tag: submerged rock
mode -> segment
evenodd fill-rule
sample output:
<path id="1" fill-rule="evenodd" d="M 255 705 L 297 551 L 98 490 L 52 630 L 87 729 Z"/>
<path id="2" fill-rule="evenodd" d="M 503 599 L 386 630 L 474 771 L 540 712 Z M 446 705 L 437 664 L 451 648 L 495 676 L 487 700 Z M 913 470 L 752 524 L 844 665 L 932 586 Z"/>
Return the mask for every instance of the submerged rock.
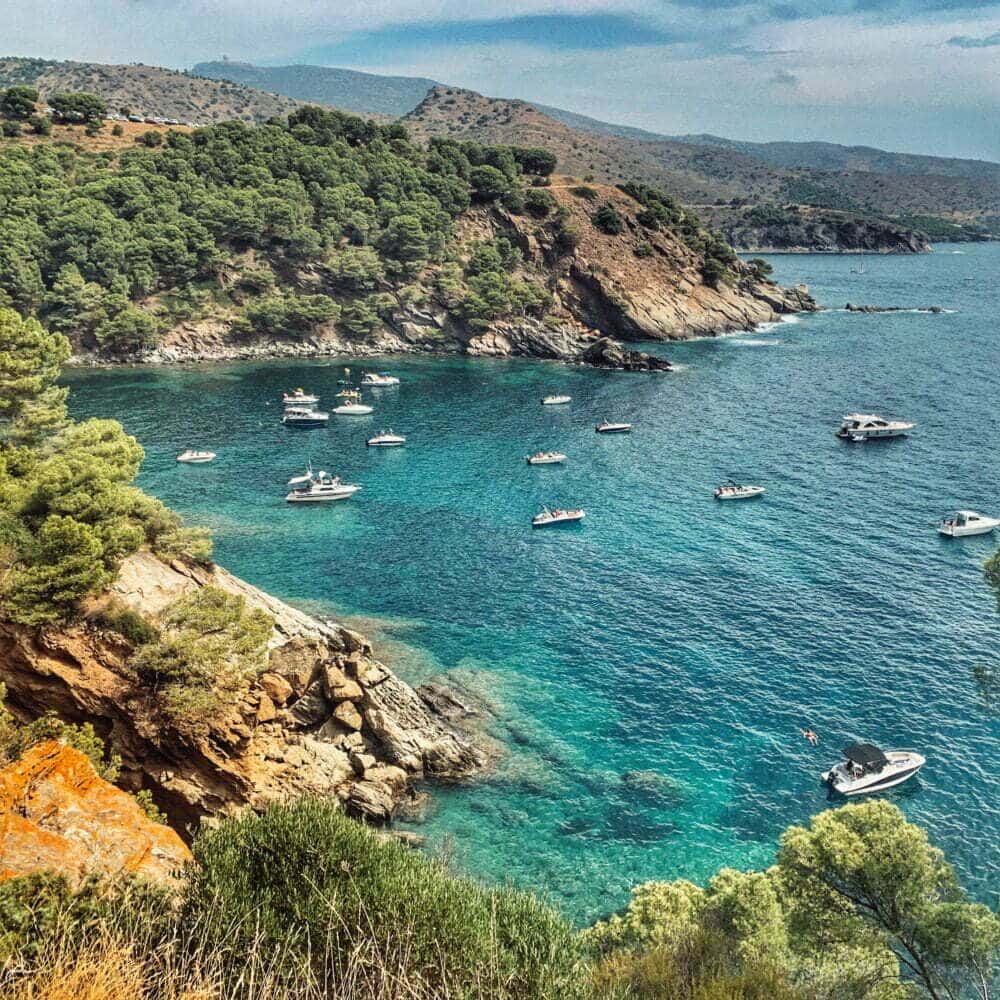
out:
<path id="1" fill-rule="evenodd" d="M 849 312 L 873 314 L 878 313 L 903 312 L 921 312 L 935 314 L 939 314 L 944 311 L 942 307 L 936 305 L 919 307 L 863 305 L 856 305 L 849 302 L 845 306 L 845 311 Z"/>

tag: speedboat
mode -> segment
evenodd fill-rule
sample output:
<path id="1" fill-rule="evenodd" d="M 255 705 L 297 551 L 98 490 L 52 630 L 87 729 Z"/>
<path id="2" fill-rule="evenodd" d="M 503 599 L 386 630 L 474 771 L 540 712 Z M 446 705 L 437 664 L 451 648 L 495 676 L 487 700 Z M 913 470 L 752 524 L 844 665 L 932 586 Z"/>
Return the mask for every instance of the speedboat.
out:
<path id="1" fill-rule="evenodd" d="M 361 379 L 361 384 L 374 387 L 382 387 L 395 386 L 400 384 L 400 379 L 387 372 L 374 373 L 370 372 L 364 374 Z"/>
<path id="2" fill-rule="evenodd" d="M 843 760 L 821 776 L 823 781 L 833 790 L 842 795 L 850 796 L 880 791 L 900 784 L 915 775 L 925 763 L 925 757 L 913 750 L 890 750 L 884 752 L 870 743 L 851 744 L 843 750 Z"/>
<path id="3" fill-rule="evenodd" d="M 288 427 L 309 428 L 323 426 L 329 421 L 329 413 L 316 410 L 310 407 L 287 407 L 282 417 L 282 422 Z"/>
<path id="4" fill-rule="evenodd" d="M 621 422 L 603 421 L 594 428 L 597 433 L 629 433 L 632 428 L 632 424 Z"/>
<path id="5" fill-rule="evenodd" d="M 283 404 L 287 407 L 300 407 L 313 408 L 319 401 L 319 397 L 307 393 L 301 388 L 297 388 L 290 393 L 283 393 Z"/>
<path id="6" fill-rule="evenodd" d="M 177 456 L 176 461 L 181 463 L 192 464 L 202 464 L 210 462 L 216 457 L 216 453 L 209 451 L 201 451 L 188 449 Z"/>
<path id="7" fill-rule="evenodd" d="M 539 451 L 527 457 L 526 462 L 530 465 L 557 464 L 565 462 L 567 458 L 565 454 L 553 451 Z"/>
<path id="8" fill-rule="evenodd" d="M 345 389 L 336 395 L 345 401 L 333 408 L 332 412 L 337 415 L 367 415 L 373 413 L 373 407 L 362 403 L 361 393 L 355 389 Z"/>
<path id="9" fill-rule="evenodd" d="M 286 501 L 292 503 L 311 503 L 337 501 L 348 499 L 361 489 L 359 485 L 343 483 L 339 477 L 331 476 L 323 470 L 313 474 L 310 468 L 304 476 L 293 477 L 287 484 L 294 487 L 285 497 Z"/>
<path id="10" fill-rule="evenodd" d="M 737 483 L 732 479 L 714 489 L 714 497 L 718 500 L 740 500 L 754 498 L 763 495 L 766 491 L 764 487 Z"/>
<path id="11" fill-rule="evenodd" d="M 397 447 L 405 445 L 407 437 L 394 433 L 390 427 L 389 431 L 381 431 L 366 441 L 367 447 Z"/>
<path id="12" fill-rule="evenodd" d="M 532 519 L 532 527 L 537 528 L 554 525 L 581 521 L 585 516 L 585 511 L 581 509 L 572 510 L 550 509 L 543 507 L 542 511 Z"/>
<path id="13" fill-rule="evenodd" d="M 572 397 L 568 395 L 550 395 L 542 398 L 542 405 L 560 405 L 569 403 Z"/>
<path id="14" fill-rule="evenodd" d="M 853 413 L 845 416 L 841 426 L 836 433 L 838 437 L 853 441 L 892 438 L 904 436 L 916 426 L 911 422 L 887 420 L 876 415 Z"/>
<path id="15" fill-rule="evenodd" d="M 968 510 L 963 510 L 950 513 L 941 520 L 937 529 L 940 534 L 951 537 L 964 537 L 991 533 L 996 528 L 1000 525 L 1000 519 L 993 518 Z"/>

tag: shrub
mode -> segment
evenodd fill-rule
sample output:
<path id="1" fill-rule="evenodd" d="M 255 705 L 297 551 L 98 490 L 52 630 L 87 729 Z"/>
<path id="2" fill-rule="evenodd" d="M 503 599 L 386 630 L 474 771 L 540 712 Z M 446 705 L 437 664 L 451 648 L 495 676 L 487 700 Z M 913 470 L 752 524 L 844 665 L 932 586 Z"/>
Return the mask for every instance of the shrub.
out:
<path id="1" fill-rule="evenodd" d="M 13 138 L 20 136 L 22 131 L 20 123 L 14 120 L 4 120 L 0 128 L 4 137 Z"/>
<path id="2" fill-rule="evenodd" d="M 329 802 L 309 800 L 272 807 L 266 814 L 229 820 L 218 830 L 201 835 L 192 849 L 200 866 L 192 871 L 181 923 L 197 930 L 203 948 L 216 953 L 231 977 L 237 975 L 254 947 L 284 957 L 277 974 L 287 983 L 337 981 L 336 971 L 355 961 L 361 981 L 377 978 L 382 957 L 394 956 L 401 966 L 396 973 L 410 985 L 395 995 L 417 995 L 569 999 L 583 994 L 579 949 L 570 927 L 553 911 L 528 894 L 508 889 L 485 889 L 470 881 L 451 877 L 442 866 L 399 844 L 380 842 L 372 831 L 349 819 Z"/>
<path id="3" fill-rule="evenodd" d="M 135 142 L 150 148 L 160 147 L 163 143 L 163 136 L 159 131 L 153 130 L 148 130 L 136 137 Z"/>
<path id="4" fill-rule="evenodd" d="M 624 221 L 616 209 L 612 205 L 604 204 L 591 216 L 593 224 L 596 228 L 608 235 L 619 235 L 624 229 Z"/>
<path id="5" fill-rule="evenodd" d="M 115 123 L 112 128 L 112 135 L 116 137 L 120 137 L 124 135 L 124 129 L 121 123 Z"/>
<path id="6" fill-rule="evenodd" d="M 529 214 L 536 218 L 545 218 L 556 208 L 556 202 L 553 196 L 547 190 L 532 187 L 525 196 L 525 207 Z"/>
<path id="7" fill-rule="evenodd" d="M 118 602 L 112 602 L 100 612 L 89 620 L 96 627 L 113 631 L 121 635 L 131 643 L 136 646 L 151 642 L 159 637 L 159 630 L 140 614 Z"/>
<path id="8" fill-rule="evenodd" d="M 597 190 L 591 187 L 584 185 L 578 185 L 570 188 L 570 193 L 576 197 L 591 202 L 596 201 L 599 195 Z"/>
<path id="9" fill-rule="evenodd" d="M 635 256 L 641 258 L 648 258 L 654 255 L 655 252 L 653 247 L 648 241 L 641 241 L 636 244 L 634 250 Z"/>

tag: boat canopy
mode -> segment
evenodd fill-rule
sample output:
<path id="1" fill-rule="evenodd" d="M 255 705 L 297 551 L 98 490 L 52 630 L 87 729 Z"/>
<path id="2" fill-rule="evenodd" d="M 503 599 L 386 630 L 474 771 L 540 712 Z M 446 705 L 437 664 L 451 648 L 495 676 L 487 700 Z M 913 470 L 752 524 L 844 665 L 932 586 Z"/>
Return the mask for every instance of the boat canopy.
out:
<path id="1" fill-rule="evenodd" d="M 880 749 L 869 743 L 857 743 L 844 748 L 843 753 L 846 760 L 867 770 L 874 771 L 879 771 L 888 763 L 888 759 Z"/>

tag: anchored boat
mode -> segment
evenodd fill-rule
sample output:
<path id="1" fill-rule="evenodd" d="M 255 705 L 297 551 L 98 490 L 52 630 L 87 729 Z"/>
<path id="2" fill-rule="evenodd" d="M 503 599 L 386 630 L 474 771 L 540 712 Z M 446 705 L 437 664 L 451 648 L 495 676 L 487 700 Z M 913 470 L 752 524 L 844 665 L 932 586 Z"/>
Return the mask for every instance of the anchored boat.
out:
<path id="1" fill-rule="evenodd" d="M 602 434 L 621 433 L 630 433 L 632 426 L 630 423 L 620 422 L 604 421 L 595 426 L 595 431 Z"/>
<path id="2" fill-rule="evenodd" d="M 915 775 L 926 762 L 926 758 L 914 750 L 895 750 L 883 751 L 869 743 L 856 743 L 842 750 L 843 760 L 821 776 L 823 781 L 837 793 L 848 796 L 877 792 L 900 784 Z"/>
<path id="3" fill-rule="evenodd" d="M 542 398 L 542 405 L 561 405 L 569 403 L 572 397 L 568 395 L 550 395 Z"/>
<path id="4" fill-rule="evenodd" d="M 757 485 L 741 484 L 730 480 L 714 489 L 714 496 L 716 500 L 744 500 L 761 496 L 766 492 L 765 488 Z"/>
<path id="5" fill-rule="evenodd" d="M 329 414 L 309 407 L 296 406 L 287 408 L 282 417 L 282 421 L 286 426 L 300 428 L 311 428 L 326 425 L 329 419 Z"/>
<path id="6" fill-rule="evenodd" d="M 377 387 L 385 387 L 400 385 L 400 379 L 387 372 L 377 372 L 379 373 L 368 372 L 363 375 L 361 379 L 361 384 L 366 386 Z"/>
<path id="7" fill-rule="evenodd" d="M 355 389 L 346 389 L 338 393 L 337 397 L 343 399 L 342 403 L 334 407 L 332 412 L 337 415 L 367 415 L 373 413 L 373 407 L 362 403 L 361 393 Z"/>
<path id="8" fill-rule="evenodd" d="M 310 408 L 315 406 L 319 401 L 319 397 L 305 392 L 302 388 L 297 388 L 290 393 L 283 393 L 283 404 L 287 407 L 293 406 Z"/>
<path id="9" fill-rule="evenodd" d="M 188 449 L 177 456 L 176 461 L 181 463 L 192 464 L 202 464 L 210 462 L 216 457 L 216 453 L 209 451 L 201 451 Z"/>
<path id="10" fill-rule="evenodd" d="M 391 428 L 387 431 L 383 430 L 366 441 L 367 447 L 399 447 L 406 444 L 406 437 L 403 435 L 395 434 Z"/>
<path id="11" fill-rule="evenodd" d="M 581 521 L 585 516 L 585 511 L 581 509 L 572 510 L 550 509 L 543 507 L 542 511 L 532 519 L 532 527 L 537 528 Z"/>
<path id="12" fill-rule="evenodd" d="M 322 470 L 314 474 L 310 467 L 304 475 L 295 477 L 289 480 L 288 485 L 294 487 L 286 496 L 286 501 L 292 503 L 311 503 L 335 501 L 348 499 L 362 488 L 358 485 L 345 483 L 338 477 L 332 476 Z"/>
<path id="13" fill-rule="evenodd" d="M 996 528 L 1000 525 L 1000 519 L 991 518 L 973 511 L 963 510 L 950 513 L 941 520 L 937 529 L 940 534 L 950 537 L 964 537 L 991 533 Z"/>
<path id="14" fill-rule="evenodd" d="M 559 464 L 566 461 L 566 455 L 555 451 L 539 451 L 527 457 L 526 462 L 530 465 Z"/>
<path id="15" fill-rule="evenodd" d="M 916 425 L 911 422 L 887 420 L 877 415 L 853 413 L 845 416 L 841 426 L 836 433 L 838 437 L 852 441 L 896 438 L 907 435 Z"/>

